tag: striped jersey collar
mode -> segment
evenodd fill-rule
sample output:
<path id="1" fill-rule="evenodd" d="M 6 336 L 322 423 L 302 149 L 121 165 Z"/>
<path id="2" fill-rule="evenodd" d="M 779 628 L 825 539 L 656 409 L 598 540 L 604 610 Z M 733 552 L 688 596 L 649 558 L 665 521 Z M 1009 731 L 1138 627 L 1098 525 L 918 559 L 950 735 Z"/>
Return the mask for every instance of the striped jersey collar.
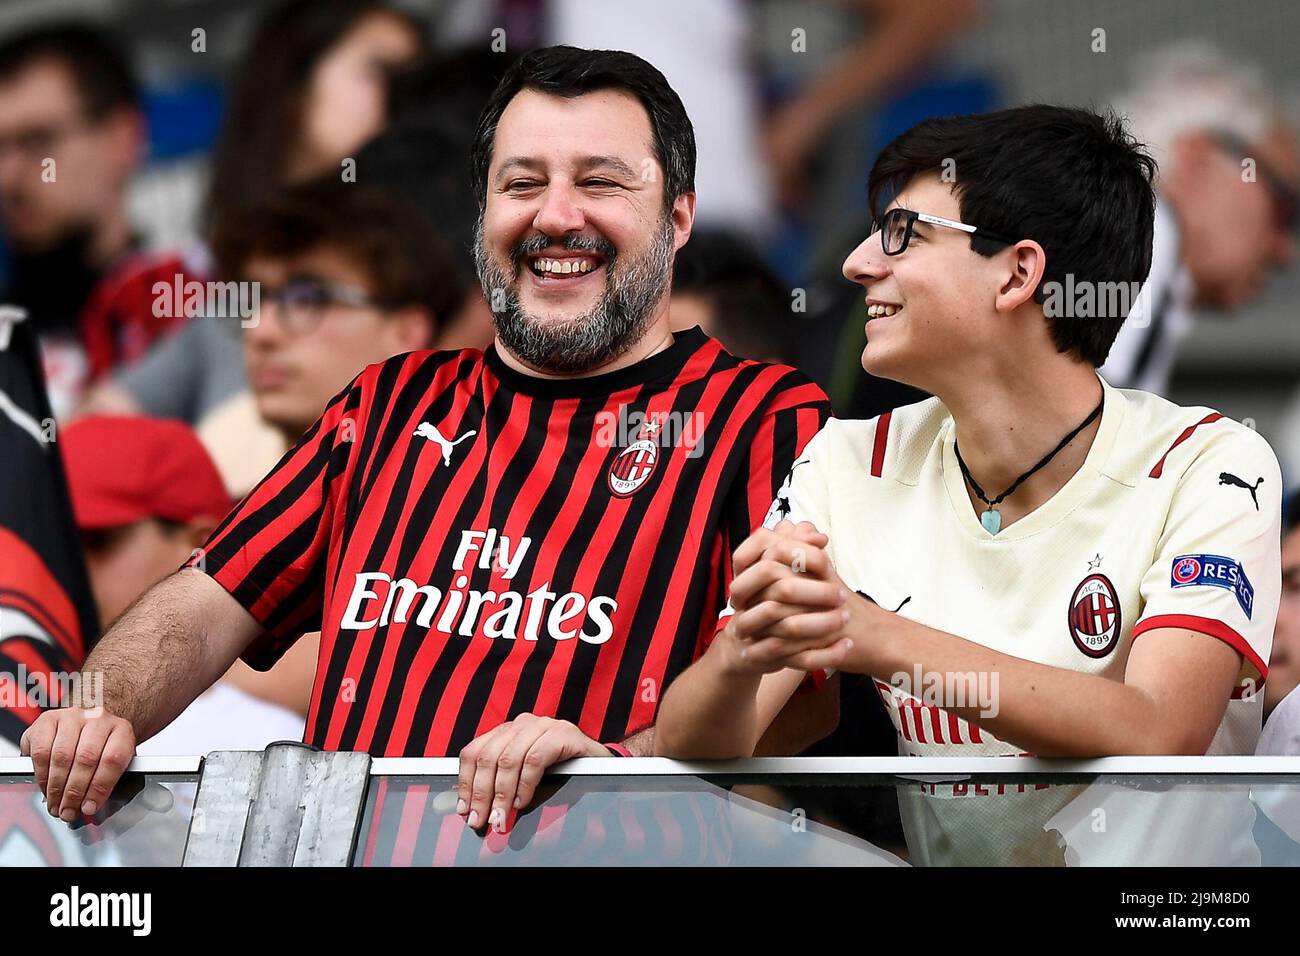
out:
<path id="1" fill-rule="evenodd" d="M 582 397 L 611 394 L 623 389 L 648 383 L 678 373 L 693 355 L 709 342 L 708 336 L 697 326 L 675 334 L 669 347 L 635 364 L 610 372 L 592 376 L 563 378 L 545 378 L 520 372 L 505 363 L 493 343 L 484 351 L 484 360 L 487 368 L 508 388 L 519 393 L 546 398 Z"/>

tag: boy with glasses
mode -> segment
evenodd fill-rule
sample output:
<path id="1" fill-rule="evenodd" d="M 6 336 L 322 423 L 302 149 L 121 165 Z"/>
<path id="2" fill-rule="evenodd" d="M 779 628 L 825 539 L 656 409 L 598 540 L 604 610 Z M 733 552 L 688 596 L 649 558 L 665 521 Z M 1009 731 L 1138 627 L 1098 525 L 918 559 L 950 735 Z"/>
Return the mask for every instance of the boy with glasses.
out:
<path id="1" fill-rule="evenodd" d="M 1207 408 L 1180 408 L 1146 392 L 1114 390 L 1097 373 L 1126 313 L 1095 314 L 1082 292 L 1109 283 L 1140 284 L 1151 264 L 1154 164 L 1115 120 L 1081 110 L 1032 106 L 982 115 L 925 121 L 886 146 L 870 176 L 870 199 L 882 226 L 849 255 L 842 271 L 867 291 L 865 370 L 930 391 L 937 397 L 866 421 L 830 421 L 796 461 L 762 528 L 735 552 L 730 604 L 708 653 L 669 688 L 661 710 L 656 752 L 680 758 L 744 757 L 807 675 L 835 668 L 871 676 L 897 730 L 900 753 L 920 756 L 1250 754 L 1260 733 L 1264 681 L 1279 595 L 1280 474 L 1273 452 L 1259 435 Z M 1042 860 L 1042 849 L 1023 829 L 1030 820 L 1037 831 L 1074 793 L 1030 785 L 990 790 L 947 783 L 903 790 L 904 822 L 919 858 L 990 862 L 986 851 Z M 1061 303 L 1060 288 L 1073 287 L 1081 296 Z"/>
<path id="2" fill-rule="evenodd" d="M 325 181 L 292 190 L 280 197 L 226 217 L 219 225 L 213 244 L 222 275 L 249 285 L 245 297 L 259 308 L 244 322 L 229 316 L 221 320 L 233 332 L 241 330 L 247 380 L 260 416 L 292 444 L 314 423 L 329 402 L 363 367 L 401 353 L 430 347 L 441 322 L 458 306 L 466 290 L 444 241 L 416 214 L 393 200 L 361 185 Z"/>

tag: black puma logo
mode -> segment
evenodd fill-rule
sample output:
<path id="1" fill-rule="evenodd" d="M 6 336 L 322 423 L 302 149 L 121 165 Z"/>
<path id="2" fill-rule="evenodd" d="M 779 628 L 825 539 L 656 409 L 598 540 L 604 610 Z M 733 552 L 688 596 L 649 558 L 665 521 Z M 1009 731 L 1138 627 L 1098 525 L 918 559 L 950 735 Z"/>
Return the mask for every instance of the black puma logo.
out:
<path id="1" fill-rule="evenodd" d="M 1219 485 L 1232 485 L 1240 487 L 1246 490 L 1250 493 L 1255 505 L 1257 512 L 1259 508 L 1256 492 L 1259 486 L 1262 485 L 1264 479 L 1261 476 L 1253 486 L 1249 484 L 1240 478 L 1228 472 L 1224 472 L 1219 475 Z"/>

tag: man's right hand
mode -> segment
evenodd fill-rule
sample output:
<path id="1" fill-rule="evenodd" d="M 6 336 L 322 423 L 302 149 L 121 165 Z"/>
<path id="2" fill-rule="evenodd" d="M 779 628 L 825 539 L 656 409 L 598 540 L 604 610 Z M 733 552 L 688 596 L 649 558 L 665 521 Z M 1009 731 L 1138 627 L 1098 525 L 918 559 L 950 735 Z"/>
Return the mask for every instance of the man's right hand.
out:
<path id="1" fill-rule="evenodd" d="M 49 813 L 68 823 L 75 822 L 79 813 L 91 816 L 104 806 L 110 794 L 135 754 L 136 740 L 134 729 L 127 720 L 110 714 L 101 707 L 92 710 L 70 707 L 45 712 L 25 731 L 20 740 L 20 753 L 32 756 L 37 783 L 47 800 Z"/>

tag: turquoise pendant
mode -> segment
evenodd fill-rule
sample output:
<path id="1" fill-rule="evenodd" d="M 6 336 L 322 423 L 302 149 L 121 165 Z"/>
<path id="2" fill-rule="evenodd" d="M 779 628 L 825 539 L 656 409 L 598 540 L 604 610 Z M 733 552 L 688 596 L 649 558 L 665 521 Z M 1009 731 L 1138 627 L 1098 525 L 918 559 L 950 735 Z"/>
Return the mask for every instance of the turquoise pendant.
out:
<path id="1" fill-rule="evenodd" d="M 981 514 L 980 519 L 982 525 L 986 531 L 992 535 L 996 535 L 1000 531 L 1001 523 L 1001 517 L 998 511 L 991 508 Z"/>

